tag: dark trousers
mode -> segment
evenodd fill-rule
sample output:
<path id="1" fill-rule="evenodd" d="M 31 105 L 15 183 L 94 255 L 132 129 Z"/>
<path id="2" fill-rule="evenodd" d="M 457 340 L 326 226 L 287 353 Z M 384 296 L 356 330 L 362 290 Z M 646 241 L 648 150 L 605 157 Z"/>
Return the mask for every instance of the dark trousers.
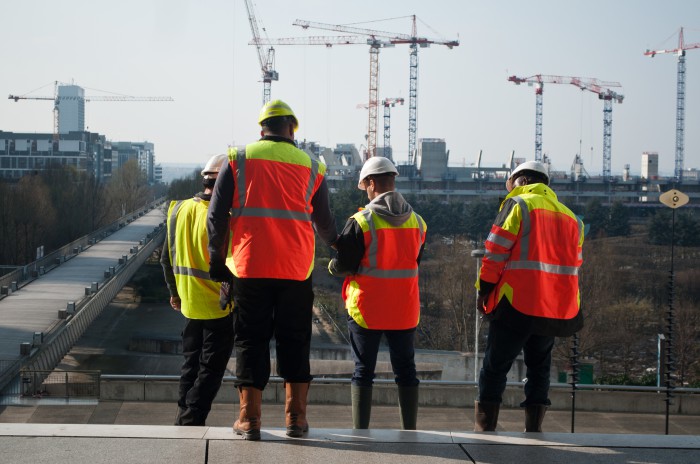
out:
<path id="1" fill-rule="evenodd" d="M 184 362 L 181 369 L 178 405 L 180 409 L 177 425 L 203 425 L 210 410 L 213 401 L 221 385 L 227 364 L 231 356 L 233 345 L 233 326 L 232 315 L 221 318 L 209 320 L 201 320 L 189 319 L 182 333 Z"/>
<path id="2" fill-rule="evenodd" d="M 348 326 L 351 352 L 355 365 L 354 373 L 352 379 L 352 384 L 358 386 L 372 386 L 374 377 L 379 347 L 382 334 L 386 337 L 389 347 L 390 359 L 396 383 L 400 386 L 415 386 L 419 384 L 416 374 L 414 347 L 415 328 L 403 330 L 379 330 L 365 329 L 359 325 L 348 315 Z"/>
<path id="3" fill-rule="evenodd" d="M 550 380 L 551 354 L 554 342 L 554 337 L 536 335 L 525 332 L 520 332 L 511 328 L 500 321 L 496 320 L 490 323 L 483 364 L 479 377 L 479 401 L 501 403 L 503 393 L 506 387 L 507 375 L 516 357 L 523 351 L 526 368 L 526 382 L 524 386 L 525 400 L 521 405 L 534 404 L 551 404 L 548 398 Z"/>
<path id="4" fill-rule="evenodd" d="M 304 281 L 273 279 L 233 278 L 235 347 L 236 363 L 236 386 L 251 386 L 263 390 L 268 383 L 271 369 L 269 344 L 273 334 L 276 342 L 277 366 L 277 374 L 287 382 L 300 383 L 311 381 L 309 359 L 312 328 L 312 310 L 314 297 L 311 278 Z"/>

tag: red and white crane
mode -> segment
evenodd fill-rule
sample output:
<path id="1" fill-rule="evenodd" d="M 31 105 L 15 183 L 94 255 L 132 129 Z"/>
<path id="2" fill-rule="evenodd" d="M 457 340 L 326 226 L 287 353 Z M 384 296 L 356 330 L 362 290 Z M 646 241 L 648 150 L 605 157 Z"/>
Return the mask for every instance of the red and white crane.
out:
<path id="1" fill-rule="evenodd" d="M 390 130 L 391 108 L 397 105 L 403 105 L 405 101 L 404 98 L 386 98 L 380 102 L 384 108 L 384 146 L 383 155 L 393 161 L 392 151 L 390 137 L 391 139 Z M 366 103 L 356 105 L 359 108 L 368 109 L 370 106 Z"/>
<path id="2" fill-rule="evenodd" d="M 676 183 L 682 183 L 684 163 L 684 130 L 685 108 L 685 55 L 687 50 L 700 48 L 700 43 L 685 44 L 683 30 L 681 26 L 678 36 L 678 47 L 671 49 L 651 50 L 647 49 L 643 55 L 653 57 L 658 54 L 677 54 L 678 58 L 677 73 L 677 98 L 676 121 L 676 141 L 675 154 L 674 177 Z"/>
<path id="3" fill-rule="evenodd" d="M 425 48 L 433 44 L 444 45 L 451 49 L 459 44 L 459 40 L 451 40 L 431 39 L 417 36 L 416 16 L 412 15 L 412 34 L 405 34 L 360 28 L 351 26 L 321 23 L 296 19 L 293 24 L 305 29 L 310 28 L 369 36 L 367 43 L 370 47 L 369 100 L 368 108 L 369 112 L 368 121 L 368 139 L 367 150 L 365 159 L 375 155 L 377 143 L 377 123 L 379 60 L 378 62 L 379 48 L 389 47 L 399 44 L 407 44 L 411 47 L 410 58 L 409 104 L 409 164 L 413 164 L 415 160 L 417 123 L 417 104 L 418 48 Z"/>
<path id="4" fill-rule="evenodd" d="M 582 90 L 590 91 L 597 94 L 599 98 L 604 101 L 604 126 L 603 149 L 603 176 L 605 180 L 610 180 L 612 117 L 612 102 L 622 103 L 624 96 L 611 90 L 610 87 L 622 87 L 619 82 L 604 81 L 594 78 L 546 75 L 535 75 L 528 77 L 509 76 L 507 80 L 518 85 L 525 83 L 535 86 L 536 104 L 535 160 L 542 161 L 542 126 L 543 90 L 544 84 L 564 84 L 573 85 Z"/>

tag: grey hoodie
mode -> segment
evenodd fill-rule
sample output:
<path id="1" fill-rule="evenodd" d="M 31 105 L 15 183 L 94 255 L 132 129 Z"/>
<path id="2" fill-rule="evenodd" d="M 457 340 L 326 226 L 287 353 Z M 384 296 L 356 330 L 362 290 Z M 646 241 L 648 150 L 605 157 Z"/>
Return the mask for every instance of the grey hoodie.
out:
<path id="1" fill-rule="evenodd" d="M 356 273 L 365 250 L 363 230 L 352 216 L 346 223 L 336 243 L 338 252 L 337 257 L 331 260 L 328 267 L 330 274 L 337 276 L 348 276 Z M 400 193 L 395 191 L 391 191 L 379 195 L 365 207 L 393 226 L 400 226 L 410 219 L 413 209 Z M 422 247 L 416 262 L 420 262 L 420 258 L 423 249 Z"/>
<path id="2" fill-rule="evenodd" d="M 390 191 L 379 195 L 366 206 L 367 209 L 371 210 L 373 214 L 376 214 L 388 222 L 393 226 L 399 226 L 406 222 L 411 216 L 413 210 L 411 206 L 398 191 Z"/>

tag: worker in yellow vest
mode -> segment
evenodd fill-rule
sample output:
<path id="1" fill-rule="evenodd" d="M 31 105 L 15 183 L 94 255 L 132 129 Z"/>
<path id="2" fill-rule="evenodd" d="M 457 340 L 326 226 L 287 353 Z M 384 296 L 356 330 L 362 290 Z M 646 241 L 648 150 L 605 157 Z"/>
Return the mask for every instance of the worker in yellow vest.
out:
<path id="1" fill-rule="evenodd" d="M 427 227 L 424 221 L 395 189 L 395 176 L 399 174 L 393 163 L 387 158 L 376 156 L 366 161 L 361 170 L 358 188 L 367 192 L 369 204 L 349 218 L 336 244 L 338 254 L 329 264 L 330 273 L 337 276 L 346 276 L 342 292 L 348 314 L 348 326 L 351 352 L 355 365 L 351 389 L 353 428 L 368 429 L 370 420 L 373 382 L 380 341 L 383 333 L 388 343 L 390 359 L 398 390 L 401 425 L 404 430 L 416 430 L 419 381 L 417 377 L 414 356 L 414 337 L 420 314 L 418 267 L 424 246 Z"/>
<path id="2" fill-rule="evenodd" d="M 299 123 L 290 106 L 280 100 L 274 100 L 263 106 L 258 119 L 262 138 L 243 147 L 233 147 L 215 185 L 207 221 L 209 235 L 210 275 L 214 280 L 226 281 L 232 273 L 232 289 L 236 310 L 234 314 L 236 381 L 240 399 L 240 414 L 233 426 L 234 431 L 247 440 L 260 440 L 262 392 L 269 380 L 271 367 L 269 343 L 274 334 L 276 345 L 277 370 L 285 385 L 286 435 L 300 438 L 309 428 L 306 416 L 307 395 L 311 379 L 309 358 L 312 327 L 313 294 L 311 275 L 313 269 L 315 245 L 314 228 L 326 245 L 332 245 L 337 237 L 335 220 L 330 210 L 328 188 L 325 181 L 326 166 L 313 156 L 297 148 L 293 138 Z"/>
<path id="3" fill-rule="evenodd" d="M 220 306 L 220 283 L 211 280 L 208 271 L 209 266 L 208 239 L 206 231 L 206 217 L 212 190 L 219 172 L 227 159 L 226 155 L 215 155 L 207 163 L 202 173 L 204 191 L 187 200 L 171 202 L 167 217 L 167 233 L 161 256 L 161 261 L 167 286 L 170 293 L 170 303 L 173 309 L 181 312 L 187 321 L 182 333 L 182 346 L 184 358 L 179 385 L 178 411 L 175 425 L 204 426 L 213 401 L 220 387 L 233 347 L 233 335 L 232 306 L 227 300 Z"/>

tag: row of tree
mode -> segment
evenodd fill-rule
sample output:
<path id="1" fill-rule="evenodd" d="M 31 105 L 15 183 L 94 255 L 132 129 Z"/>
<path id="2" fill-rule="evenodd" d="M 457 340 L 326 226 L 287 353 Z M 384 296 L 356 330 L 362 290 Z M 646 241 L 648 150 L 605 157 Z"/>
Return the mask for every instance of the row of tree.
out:
<path id="1" fill-rule="evenodd" d="M 147 184 L 146 178 L 135 161 L 130 161 L 115 172 L 109 183 L 98 183 L 94 176 L 78 171 L 73 166 L 57 165 L 13 181 L 0 180 L 0 264 L 8 266 L 20 266 L 36 260 L 37 247 L 43 246 L 46 254 L 115 221 L 123 215 L 141 208 L 154 199 L 158 192 Z"/>

